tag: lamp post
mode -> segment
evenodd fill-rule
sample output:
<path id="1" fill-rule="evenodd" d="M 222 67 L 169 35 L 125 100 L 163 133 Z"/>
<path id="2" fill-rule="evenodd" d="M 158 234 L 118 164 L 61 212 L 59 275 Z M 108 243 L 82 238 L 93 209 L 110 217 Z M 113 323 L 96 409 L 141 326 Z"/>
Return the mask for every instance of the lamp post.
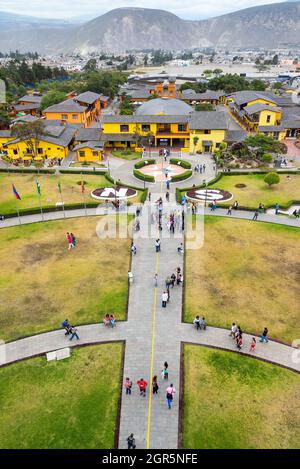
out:
<path id="1" fill-rule="evenodd" d="M 205 192 L 205 209 L 207 206 L 207 185 L 206 180 L 204 180 Z"/>

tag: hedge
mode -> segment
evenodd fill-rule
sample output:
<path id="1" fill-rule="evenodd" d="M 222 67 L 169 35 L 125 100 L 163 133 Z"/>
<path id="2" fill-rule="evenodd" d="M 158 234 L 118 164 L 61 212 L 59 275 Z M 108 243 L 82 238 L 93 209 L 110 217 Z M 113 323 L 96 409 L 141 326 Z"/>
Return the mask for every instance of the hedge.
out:
<path id="1" fill-rule="evenodd" d="M 53 169 L 38 169 L 12 168 L 0 168 L 0 172 L 5 173 L 18 173 L 25 174 L 23 173 L 34 174 L 55 174 L 56 171 Z"/>
<path id="2" fill-rule="evenodd" d="M 192 167 L 191 163 L 187 162 L 189 161 L 182 160 L 178 158 L 171 158 L 170 161 L 171 164 L 174 164 L 182 167 L 186 169 L 191 169 Z"/>
<path id="3" fill-rule="evenodd" d="M 100 172 L 99 170 L 95 171 L 91 170 L 70 170 L 64 169 L 66 170 L 59 170 L 59 173 L 64 174 L 81 174 L 92 175 L 103 175 L 107 172 L 107 168 L 101 168 Z"/>
<path id="4" fill-rule="evenodd" d="M 192 176 L 193 172 L 190 170 L 185 172 L 184 173 L 173 176 L 172 176 L 171 181 L 172 183 L 174 182 L 178 182 L 187 179 Z"/>
<path id="5" fill-rule="evenodd" d="M 147 159 L 149 160 L 140 161 L 134 165 L 135 170 L 136 169 L 139 169 L 147 165 L 155 164 L 156 162 L 156 160 L 154 159 Z"/>
<path id="6" fill-rule="evenodd" d="M 133 172 L 134 176 L 143 181 L 153 183 L 155 182 L 155 178 L 152 176 L 146 175 L 137 170 L 134 170 Z"/>

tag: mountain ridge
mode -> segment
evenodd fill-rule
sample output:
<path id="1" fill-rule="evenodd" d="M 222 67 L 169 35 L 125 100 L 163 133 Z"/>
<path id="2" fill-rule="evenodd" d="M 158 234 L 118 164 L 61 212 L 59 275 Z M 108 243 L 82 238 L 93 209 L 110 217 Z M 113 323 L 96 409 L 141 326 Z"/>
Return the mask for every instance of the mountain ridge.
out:
<path id="1" fill-rule="evenodd" d="M 289 44 L 300 44 L 300 1 L 285 2 L 251 7 L 204 20 L 184 20 L 169 11 L 134 7 L 125 7 L 112 10 L 83 24 L 72 24 L 52 26 L 51 22 L 43 26 L 34 24 L 31 28 L 27 26 L 22 29 L 19 25 L 16 30 L 17 34 L 13 35 L 13 29 L 0 31 L 0 48 L 2 52 L 17 49 L 21 51 L 29 50 L 43 53 L 64 52 L 76 52 L 84 54 L 97 51 L 122 52 L 126 50 L 140 49 L 186 49 L 198 47 L 213 47 L 217 46 L 232 47 L 274 48 Z"/>

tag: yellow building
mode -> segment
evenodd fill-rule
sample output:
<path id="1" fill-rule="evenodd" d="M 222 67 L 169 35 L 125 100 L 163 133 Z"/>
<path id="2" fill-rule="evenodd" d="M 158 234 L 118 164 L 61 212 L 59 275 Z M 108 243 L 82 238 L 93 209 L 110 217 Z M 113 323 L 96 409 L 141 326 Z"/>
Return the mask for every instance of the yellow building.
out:
<path id="1" fill-rule="evenodd" d="M 76 96 L 75 98 L 69 99 L 63 102 L 49 107 L 44 110 L 43 113 L 47 120 L 52 120 L 59 121 L 71 124 L 78 124 L 84 127 L 89 127 L 93 123 L 99 120 L 101 113 L 101 95 L 89 91 Z"/>
<path id="2" fill-rule="evenodd" d="M 34 158 L 37 160 L 56 159 L 62 159 L 66 157 L 72 147 L 74 140 L 76 129 L 65 125 L 47 125 L 44 131 L 44 135 L 40 136 L 38 142 L 33 139 L 21 139 L 12 136 L 8 142 L 3 144 L 3 149 L 11 160 L 30 161 Z M 32 150 L 32 146 L 35 146 L 37 155 L 35 157 Z"/>
<path id="3" fill-rule="evenodd" d="M 98 162 L 103 160 L 104 152 L 103 146 L 103 142 L 98 142 L 93 141 L 89 142 L 86 142 L 78 145 L 74 147 L 74 151 L 76 151 L 78 161 L 85 162 Z"/>
<path id="4" fill-rule="evenodd" d="M 103 117 L 103 134 L 101 138 L 106 141 L 105 148 L 130 148 L 134 149 L 144 146 L 177 148 L 184 152 L 214 152 L 224 140 L 228 125 L 225 113 L 216 111 L 206 112 L 195 112 L 192 107 L 182 101 L 175 99 L 164 99 L 158 98 L 150 101 L 142 105 L 134 115 L 107 115 Z M 197 140 L 197 144 L 195 146 L 195 136 Z"/>
<path id="5" fill-rule="evenodd" d="M 227 99 L 227 103 L 234 117 L 250 132 L 264 133 L 266 135 L 271 136 L 279 140 L 285 139 L 286 131 L 282 124 L 282 108 L 277 105 L 277 99 L 272 93 L 248 91 L 242 91 L 230 95 Z"/>
<path id="6" fill-rule="evenodd" d="M 4 150 L 4 145 L 10 141 L 15 139 L 14 138 L 11 134 L 11 130 L 0 130 L 0 151 L 3 152 Z"/>

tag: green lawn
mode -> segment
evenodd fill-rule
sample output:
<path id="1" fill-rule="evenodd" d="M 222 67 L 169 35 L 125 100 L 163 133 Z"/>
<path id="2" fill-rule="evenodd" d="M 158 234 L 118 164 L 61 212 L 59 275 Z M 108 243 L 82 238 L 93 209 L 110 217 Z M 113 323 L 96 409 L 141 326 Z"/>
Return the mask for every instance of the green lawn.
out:
<path id="1" fill-rule="evenodd" d="M 62 191 L 62 198 L 65 204 L 83 204 L 84 202 L 81 185 L 81 180 L 85 181 L 85 200 L 87 204 L 100 202 L 92 198 L 90 194 L 95 189 L 99 187 L 111 187 L 111 183 L 102 175 L 88 175 L 84 174 L 82 177 L 80 173 L 78 174 L 64 174 L 60 176 L 56 175 L 43 174 L 38 177 L 41 188 L 41 199 L 43 207 L 55 207 L 56 203 L 61 201 L 61 197 L 58 188 L 58 183 L 60 178 Z M 22 200 L 17 203 L 20 211 L 40 208 L 36 185 L 36 174 L 14 174 L 0 173 L 0 214 L 8 215 L 16 212 L 16 200 L 12 190 L 12 184 L 14 184 Z M 135 198 L 130 199 L 131 204 L 141 200 L 141 190 Z"/>
<path id="2" fill-rule="evenodd" d="M 280 174 L 280 183 L 271 187 L 268 186 L 264 181 L 265 174 L 254 174 L 252 175 L 229 175 L 223 176 L 218 182 L 208 187 L 226 190 L 233 194 L 233 198 L 230 202 L 225 202 L 227 205 L 237 200 L 240 206 L 255 208 L 261 203 L 267 206 L 275 205 L 277 202 L 281 205 L 286 205 L 293 201 L 300 201 L 300 175 L 289 174 L 290 180 L 288 179 L 286 174 Z M 246 188 L 237 188 L 236 184 L 245 184 Z"/>
<path id="3" fill-rule="evenodd" d="M 130 239 L 100 239 L 96 233 L 96 226 L 101 217 L 83 218 L 49 222 L 4 229 L 0 229 L 0 261 L 2 268 L 0 274 L 0 323 L 1 339 L 10 340 L 24 336 L 59 328 L 62 321 L 67 317 L 72 323 L 79 324 L 100 322 L 106 312 L 116 314 L 117 319 L 125 319 L 127 304 L 128 283 L 127 274 L 130 261 Z M 67 248 L 66 232 L 74 232 L 77 238 L 77 248 L 69 252 Z"/>
<path id="4" fill-rule="evenodd" d="M 61 361 L 47 363 L 45 356 L 24 361 L 0 369 L 0 403 L 1 407 L 0 424 L 0 448 L 11 449 L 37 449 L 41 448 L 78 449 L 90 449 L 113 448 L 121 378 L 122 344 L 116 343 L 85 347 L 73 350 L 71 358 Z"/>
<path id="5" fill-rule="evenodd" d="M 300 379 L 299 375 L 279 367 L 233 353 L 208 349 L 200 346 L 184 345 L 184 371 L 185 375 L 184 396 L 184 418 L 183 447 L 197 449 L 275 449 L 300 448 Z"/>
<path id="6" fill-rule="evenodd" d="M 129 161 L 134 160 L 141 158 L 141 154 L 140 152 L 136 152 L 130 151 L 131 152 L 120 150 L 113 150 L 112 153 L 113 156 L 119 158 Z"/>
<path id="7" fill-rule="evenodd" d="M 205 220 L 204 243 L 201 249 L 186 251 L 185 320 L 191 322 L 197 314 L 204 314 L 207 318 L 208 323 L 215 326 L 230 327 L 232 322 L 238 323 L 243 329 L 253 333 L 260 334 L 265 326 L 268 326 L 270 337 L 290 341 L 300 336 L 300 296 L 299 243 L 300 229 L 267 223 L 208 216 Z"/>

